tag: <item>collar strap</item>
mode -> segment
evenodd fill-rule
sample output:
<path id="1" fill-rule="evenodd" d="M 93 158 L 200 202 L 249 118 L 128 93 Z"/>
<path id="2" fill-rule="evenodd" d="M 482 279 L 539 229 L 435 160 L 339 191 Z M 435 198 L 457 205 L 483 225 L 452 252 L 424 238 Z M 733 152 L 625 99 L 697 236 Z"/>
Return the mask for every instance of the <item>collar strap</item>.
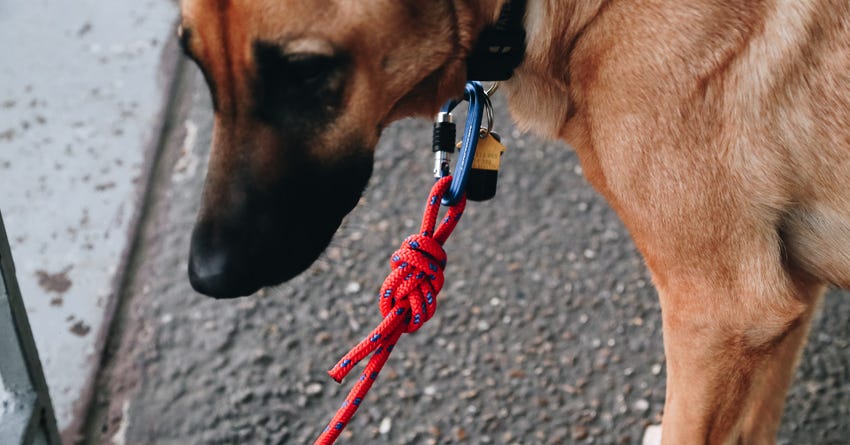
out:
<path id="1" fill-rule="evenodd" d="M 526 0 L 508 0 L 503 6 L 499 18 L 496 23 L 487 26 L 479 36 L 476 46 L 467 60 L 468 79 L 483 81 L 500 81 L 509 79 L 513 74 L 514 69 L 518 67 L 524 59 L 526 47 L 526 31 L 523 23 L 526 10 Z"/>

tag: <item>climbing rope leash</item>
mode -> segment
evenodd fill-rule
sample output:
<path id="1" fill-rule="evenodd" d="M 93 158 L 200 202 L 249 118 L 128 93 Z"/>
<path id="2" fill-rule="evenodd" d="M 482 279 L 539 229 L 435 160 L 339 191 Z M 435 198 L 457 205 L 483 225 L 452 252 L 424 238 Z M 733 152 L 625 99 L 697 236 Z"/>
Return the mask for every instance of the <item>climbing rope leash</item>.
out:
<path id="1" fill-rule="evenodd" d="M 339 383 L 362 360 L 372 354 L 364 370 L 333 418 L 313 445 L 332 445 L 350 421 L 377 377 L 402 334 L 416 331 L 435 314 L 437 295 L 442 288 L 447 257 L 443 245 L 458 223 L 465 209 L 468 187 L 470 194 L 469 199 L 486 200 L 495 195 L 496 177 L 503 148 L 492 129 L 493 115 L 488 93 L 478 82 L 468 82 L 464 98 L 470 105 L 455 176 L 449 176 L 449 155 L 454 152 L 455 129 L 451 112 L 460 101 L 452 100 L 444 106 L 434 126 L 435 174 L 438 178 L 430 193 L 419 232 L 407 238 L 392 256 L 390 262 L 391 272 L 382 285 L 378 297 L 383 320 L 371 333 L 352 349 L 329 371 L 330 376 Z M 441 204 L 449 207 L 438 227 L 437 221 Z M 488 128 L 480 127 L 486 109 L 488 116 Z M 481 145 L 480 153 L 475 150 Z M 491 88 L 489 95 L 496 90 Z"/>
<path id="2" fill-rule="evenodd" d="M 465 196 L 450 208 L 439 226 L 435 227 L 442 199 L 451 184 L 452 176 L 441 178 L 434 186 L 427 203 L 419 233 L 408 237 L 391 257 L 390 264 L 392 271 L 383 284 L 379 292 L 380 310 L 384 317 L 382 322 L 364 339 L 340 360 L 328 373 L 339 383 L 362 359 L 374 352 L 365 369 L 330 423 L 314 444 L 319 445 L 330 445 L 335 441 L 354 414 L 383 367 L 402 333 L 416 331 L 432 316 L 436 307 L 436 297 L 443 285 L 444 280 L 443 271 L 446 265 L 446 255 L 442 246 L 461 218 L 466 202 Z"/>

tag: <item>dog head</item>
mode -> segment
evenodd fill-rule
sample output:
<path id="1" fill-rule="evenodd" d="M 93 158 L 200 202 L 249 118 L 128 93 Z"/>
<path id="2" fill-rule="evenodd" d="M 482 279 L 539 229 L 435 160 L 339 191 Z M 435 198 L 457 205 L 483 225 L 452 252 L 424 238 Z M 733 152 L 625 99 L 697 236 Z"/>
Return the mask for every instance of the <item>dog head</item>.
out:
<path id="1" fill-rule="evenodd" d="M 182 0 L 179 37 L 186 54 L 199 66 L 208 84 L 214 103 L 214 132 L 202 206 L 192 237 L 189 267 L 190 282 L 197 291 L 216 297 L 236 297 L 288 280 L 307 268 L 325 249 L 344 216 L 356 205 L 371 174 L 374 148 L 384 126 L 396 119 L 416 114 L 433 114 L 442 102 L 462 91 L 465 75 L 464 55 L 469 47 L 469 32 L 461 30 L 457 8 L 451 1 L 387 0 Z"/>

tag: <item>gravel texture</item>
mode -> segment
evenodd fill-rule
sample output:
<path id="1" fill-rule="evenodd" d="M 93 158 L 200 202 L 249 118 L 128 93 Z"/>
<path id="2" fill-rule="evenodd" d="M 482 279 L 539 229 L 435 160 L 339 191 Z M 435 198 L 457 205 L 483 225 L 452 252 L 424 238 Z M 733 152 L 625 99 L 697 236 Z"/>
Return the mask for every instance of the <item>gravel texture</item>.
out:
<path id="1" fill-rule="evenodd" d="M 404 336 L 340 444 L 639 444 L 647 425 L 659 422 L 664 400 L 665 376 L 658 300 L 642 261 L 617 216 L 583 179 L 575 154 L 562 143 L 546 142 L 513 130 L 502 99 L 497 102 L 497 125 L 507 146 L 497 198 L 487 203 L 472 203 L 447 246 L 449 265 L 436 316 L 416 334 Z M 349 216 L 327 252 L 307 272 L 288 283 L 247 299 L 215 301 L 193 293 L 185 273 L 190 232 L 198 204 L 211 126 L 210 105 L 201 78 L 190 69 L 185 102 L 175 118 L 136 261 L 102 389 L 100 407 L 109 411 L 92 425 L 107 438 L 130 444 L 309 444 L 323 428 L 353 382 L 336 385 L 325 371 L 380 320 L 375 294 L 388 270 L 388 256 L 417 225 L 431 183 L 430 122 L 407 120 L 387 129 L 378 149 L 375 174 L 360 206 Z M 815 326 L 788 403 L 780 444 L 846 444 L 850 433 L 850 322 L 849 295 L 833 292 Z"/>

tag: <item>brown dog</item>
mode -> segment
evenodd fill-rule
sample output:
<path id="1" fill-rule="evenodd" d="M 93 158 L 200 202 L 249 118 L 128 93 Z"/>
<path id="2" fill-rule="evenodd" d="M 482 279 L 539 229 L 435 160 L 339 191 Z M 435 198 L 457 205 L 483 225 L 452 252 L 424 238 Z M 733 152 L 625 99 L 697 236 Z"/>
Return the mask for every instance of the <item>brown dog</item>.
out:
<path id="1" fill-rule="evenodd" d="M 787 389 L 814 310 L 826 284 L 850 287 L 850 4 L 845 0 L 713 0 L 671 1 L 530 0 L 526 11 L 527 51 L 525 60 L 505 87 L 517 122 L 540 134 L 563 139 L 576 148 L 588 180 L 617 210 L 646 260 L 661 297 L 668 378 L 663 444 L 769 443 L 774 441 Z M 384 126 L 408 115 L 433 115 L 442 102 L 460 93 L 466 78 L 466 59 L 483 29 L 497 18 L 506 0 L 183 0 L 182 42 L 205 74 L 215 100 L 215 134 L 202 211 L 193 236 L 189 276 L 197 290 L 215 296 L 237 296 L 286 280 L 305 269 L 322 252 L 345 214 L 355 205 L 371 173 L 372 151 Z"/>

